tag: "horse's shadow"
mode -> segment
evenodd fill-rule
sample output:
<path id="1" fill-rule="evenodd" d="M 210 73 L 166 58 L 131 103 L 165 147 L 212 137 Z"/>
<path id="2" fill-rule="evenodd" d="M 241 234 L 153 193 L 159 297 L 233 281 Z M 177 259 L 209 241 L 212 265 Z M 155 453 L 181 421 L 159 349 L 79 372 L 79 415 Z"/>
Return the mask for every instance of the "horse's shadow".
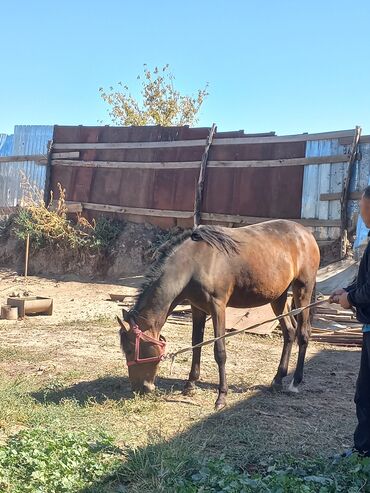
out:
<path id="1" fill-rule="evenodd" d="M 33 398 L 42 403 L 60 403 L 65 399 L 72 399 L 82 405 L 92 401 L 99 403 L 109 400 L 119 401 L 129 399 L 133 397 L 129 380 L 127 377 L 115 377 L 104 377 L 89 381 L 82 381 L 71 386 L 55 389 L 47 387 L 31 394 Z M 158 377 L 156 381 L 157 391 L 160 393 L 168 393 L 182 391 L 186 380 L 174 378 L 160 378 Z M 214 383 L 197 381 L 197 387 L 204 390 L 208 390 L 217 391 L 218 384 Z M 247 389 L 242 386 L 231 385 L 229 388 L 237 393 L 245 392 Z"/>

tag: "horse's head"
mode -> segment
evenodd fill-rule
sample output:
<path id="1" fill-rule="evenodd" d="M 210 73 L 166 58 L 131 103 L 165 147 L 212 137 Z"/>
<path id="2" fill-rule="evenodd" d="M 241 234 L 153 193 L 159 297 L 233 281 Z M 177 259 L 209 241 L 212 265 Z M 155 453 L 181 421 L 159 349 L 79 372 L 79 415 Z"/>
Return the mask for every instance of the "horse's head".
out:
<path id="1" fill-rule="evenodd" d="M 135 320 L 131 318 L 129 313 L 123 310 L 124 321 L 117 317 L 120 327 L 120 337 L 121 347 L 126 357 L 130 382 L 134 392 L 149 393 L 155 389 L 155 379 L 159 363 L 162 359 L 164 355 L 166 341 L 164 337 L 160 335 L 158 340 L 151 335 L 147 334 L 143 326 L 144 332 L 140 329 Z"/>

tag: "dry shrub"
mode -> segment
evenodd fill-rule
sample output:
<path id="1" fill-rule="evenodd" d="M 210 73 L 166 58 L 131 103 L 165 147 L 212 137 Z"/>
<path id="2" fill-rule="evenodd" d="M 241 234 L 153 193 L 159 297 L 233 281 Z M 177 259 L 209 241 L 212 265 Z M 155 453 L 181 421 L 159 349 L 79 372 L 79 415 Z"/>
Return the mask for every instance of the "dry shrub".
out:
<path id="1" fill-rule="evenodd" d="M 13 220 L 17 237 L 23 240 L 29 235 L 33 245 L 39 247 L 50 245 L 74 249 L 83 247 L 99 249 L 108 247 L 117 237 L 123 226 L 117 221 L 109 220 L 103 217 L 98 220 L 90 222 L 79 213 L 76 217 L 76 221 L 72 222 L 68 217 L 68 210 L 66 202 L 66 191 L 58 182 L 58 197 L 55 201 L 53 193 L 48 204 L 45 203 L 42 192 L 22 175 L 22 182 L 23 198 L 20 207 Z"/>

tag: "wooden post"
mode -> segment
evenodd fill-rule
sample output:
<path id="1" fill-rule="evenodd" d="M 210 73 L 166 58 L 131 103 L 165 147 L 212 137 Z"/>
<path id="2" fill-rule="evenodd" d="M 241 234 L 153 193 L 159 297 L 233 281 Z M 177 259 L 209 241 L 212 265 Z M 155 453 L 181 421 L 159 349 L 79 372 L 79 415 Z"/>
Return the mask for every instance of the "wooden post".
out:
<path id="1" fill-rule="evenodd" d="M 345 257 L 347 253 L 348 224 L 348 215 L 347 211 L 350 186 L 350 182 L 355 161 L 356 161 L 357 149 L 361 135 L 362 130 L 360 126 L 356 126 L 353 140 L 348 164 L 347 175 L 344 180 L 342 192 L 340 201 L 341 203 L 341 258 Z"/>
<path id="2" fill-rule="evenodd" d="M 45 206 L 48 206 L 49 203 L 51 198 L 50 196 L 51 188 L 51 178 L 52 162 L 51 164 L 52 152 L 53 142 L 51 139 L 48 143 L 48 149 L 47 158 L 46 171 L 44 189 L 44 198 Z"/>
<path id="3" fill-rule="evenodd" d="M 29 252 L 30 236 L 31 235 L 27 234 L 26 243 L 25 261 L 25 270 L 24 277 L 27 278 L 28 272 L 28 268 Z"/>
<path id="4" fill-rule="evenodd" d="M 203 192 L 206 175 L 206 171 L 209 151 L 211 145 L 217 128 L 215 123 L 213 123 L 206 141 L 206 143 L 202 158 L 199 176 L 197 186 L 195 199 L 194 210 L 194 227 L 199 227 L 201 220 L 201 210 L 203 199 Z"/>

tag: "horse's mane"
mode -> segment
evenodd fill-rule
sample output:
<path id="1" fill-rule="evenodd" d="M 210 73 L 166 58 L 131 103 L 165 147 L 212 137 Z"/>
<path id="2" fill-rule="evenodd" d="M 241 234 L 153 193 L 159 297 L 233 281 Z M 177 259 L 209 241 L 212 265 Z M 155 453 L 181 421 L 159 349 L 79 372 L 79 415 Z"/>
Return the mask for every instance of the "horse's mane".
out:
<path id="1" fill-rule="evenodd" d="M 203 241 L 222 252 L 228 255 L 239 253 L 239 242 L 235 240 L 228 235 L 223 228 L 215 226 L 200 226 L 193 231 L 191 237 L 193 241 Z"/>
<path id="2" fill-rule="evenodd" d="M 192 230 L 187 230 L 173 237 L 158 248 L 154 257 L 154 261 L 146 273 L 143 281 L 140 287 L 132 313 L 137 311 L 146 296 L 148 289 L 152 286 L 154 282 L 158 280 L 164 271 L 166 260 L 171 256 L 178 246 L 182 244 L 186 240 L 190 238 L 194 241 L 203 241 L 220 251 L 228 255 L 231 255 L 239 252 L 238 242 L 230 237 L 222 228 L 210 226 L 202 226 Z"/>
<path id="3" fill-rule="evenodd" d="M 192 230 L 186 230 L 174 236 L 169 240 L 162 244 L 157 250 L 154 256 L 154 260 L 153 262 L 145 274 L 143 282 L 142 282 L 136 299 L 134 312 L 145 296 L 147 291 L 152 285 L 160 277 L 163 272 L 164 266 L 166 261 L 176 248 L 192 235 Z"/>

